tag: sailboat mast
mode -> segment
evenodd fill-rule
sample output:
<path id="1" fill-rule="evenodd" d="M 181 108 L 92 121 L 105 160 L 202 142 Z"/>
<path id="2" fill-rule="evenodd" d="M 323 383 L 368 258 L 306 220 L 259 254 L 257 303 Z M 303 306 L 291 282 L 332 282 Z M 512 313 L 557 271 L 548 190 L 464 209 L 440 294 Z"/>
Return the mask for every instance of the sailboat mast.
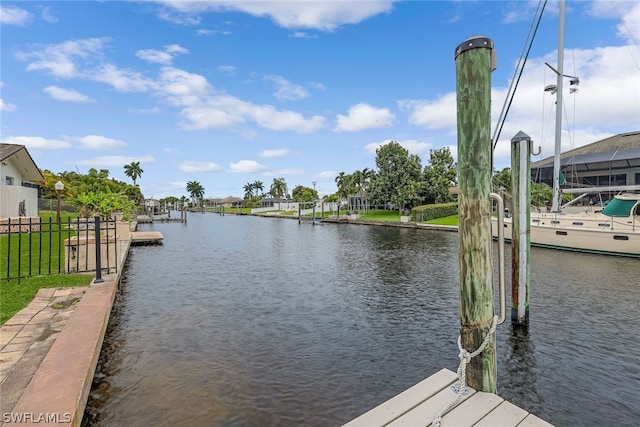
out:
<path id="1" fill-rule="evenodd" d="M 559 190 L 560 180 L 560 166 L 561 144 L 562 122 L 562 113 L 563 75 L 564 34 L 565 14 L 565 0 L 560 0 L 559 5 L 558 50 L 557 77 L 556 90 L 556 106 L 555 129 L 555 144 L 553 170 L 553 189 L 552 212 L 558 212 L 559 208 L 560 188 Z"/>

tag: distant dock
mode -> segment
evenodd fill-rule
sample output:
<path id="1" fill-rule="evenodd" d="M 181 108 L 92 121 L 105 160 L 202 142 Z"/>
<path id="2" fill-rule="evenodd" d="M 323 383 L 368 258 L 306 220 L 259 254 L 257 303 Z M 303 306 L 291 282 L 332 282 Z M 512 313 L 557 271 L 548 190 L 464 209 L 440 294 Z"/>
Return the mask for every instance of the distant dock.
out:
<path id="1" fill-rule="evenodd" d="M 343 427 L 406 426 L 432 426 L 434 420 L 442 409 L 456 400 L 457 394 L 453 391 L 451 386 L 457 381 L 457 375 L 453 372 L 443 368 L 438 372 L 344 425 Z M 473 426 L 478 427 L 526 427 L 552 427 L 552 425 L 535 416 L 492 393 L 480 392 L 469 388 L 468 393 L 461 396 L 456 406 L 444 415 L 441 420 L 442 427 L 452 426 L 461 427 Z"/>
<path id="2" fill-rule="evenodd" d="M 137 231 L 130 233 L 132 234 L 131 239 L 131 244 L 135 245 L 161 244 L 163 240 L 163 236 L 160 232 L 156 231 Z"/>

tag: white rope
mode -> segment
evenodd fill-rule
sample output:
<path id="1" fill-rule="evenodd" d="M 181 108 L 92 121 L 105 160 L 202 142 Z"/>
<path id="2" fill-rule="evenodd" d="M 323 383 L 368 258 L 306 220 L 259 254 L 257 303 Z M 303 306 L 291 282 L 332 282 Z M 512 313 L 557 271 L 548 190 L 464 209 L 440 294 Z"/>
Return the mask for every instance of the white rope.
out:
<path id="1" fill-rule="evenodd" d="M 442 417 L 458 404 L 463 395 L 467 394 L 468 391 L 466 381 L 466 367 L 472 358 L 478 355 L 485 349 L 489 342 L 491 337 L 495 332 L 498 321 L 498 316 L 494 316 L 491 327 L 478 349 L 471 353 L 462 347 L 461 336 L 458 337 L 459 356 L 460 362 L 457 372 L 458 380 L 456 384 L 454 384 L 452 388 L 457 391 L 456 398 L 439 412 L 435 418 L 432 424 L 435 427 L 440 427 L 441 425 Z"/>

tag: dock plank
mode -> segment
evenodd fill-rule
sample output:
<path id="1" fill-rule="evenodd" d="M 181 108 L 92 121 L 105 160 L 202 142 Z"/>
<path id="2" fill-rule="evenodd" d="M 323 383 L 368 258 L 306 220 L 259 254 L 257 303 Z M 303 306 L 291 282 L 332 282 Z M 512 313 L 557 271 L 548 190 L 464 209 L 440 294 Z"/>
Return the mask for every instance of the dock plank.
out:
<path id="1" fill-rule="evenodd" d="M 450 386 L 457 381 L 456 373 L 443 369 L 347 423 L 342 427 L 364 427 L 385 426 L 389 427 L 408 426 L 430 426 L 437 415 L 451 403 L 456 401 L 457 395 Z M 442 417 L 442 427 L 452 426 L 461 427 L 467 426 L 486 427 L 553 427 L 553 425 L 506 401 L 501 397 L 492 393 L 478 392 L 470 387 L 469 392 L 458 400 L 455 407 Z"/>
<path id="2" fill-rule="evenodd" d="M 474 427 L 513 427 L 517 426 L 527 417 L 528 412 L 507 401 L 503 401 L 502 403 L 486 416 L 477 423 Z"/>
<path id="3" fill-rule="evenodd" d="M 477 392 L 465 401 L 463 405 L 459 405 L 443 416 L 442 421 L 442 426 L 474 426 L 488 414 L 489 414 L 504 401 L 504 399 L 492 393 Z"/>
<path id="4" fill-rule="evenodd" d="M 529 414 L 523 421 L 522 423 L 518 424 L 518 427 L 553 427 L 553 425 L 543 420 L 532 414 Z"/>
<path id="5" fill-rule="evenodd" d="M 418 383 L 385 402 L 367 412 L 355 419 L 344 425 L 344 427 L 369 427 L 373 425 L 386 425 L 404 414 L 444 389 L 447 388 L 457 380 L 456 374 L 446 369 L 442 369 L 428 378 Z"/>
<path id="6" fill-rule="evenodd" d="M 438 393 L 387 425 L 388 427 L 409 426 L 417 426 L 419 425 L 430 426 L 440 411 L 456 399 L 456 394 L 449 386 Z M 461 396 L 457 407 L 475 394 L 476 390 L 470 389 L 468 394 Z M 446 417 L 443 417 L 443 425 Z"/>

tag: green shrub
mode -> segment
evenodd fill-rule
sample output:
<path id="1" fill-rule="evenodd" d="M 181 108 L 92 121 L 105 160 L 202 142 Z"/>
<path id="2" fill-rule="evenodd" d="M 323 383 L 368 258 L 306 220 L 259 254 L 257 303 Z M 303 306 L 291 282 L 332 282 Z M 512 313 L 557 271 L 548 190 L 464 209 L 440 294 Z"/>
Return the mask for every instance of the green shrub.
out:
<path id="1" fill-rule="evenodd" d="M 458 206 L 457 202 L 450 202 L 448 203 L 435 204 L 427 205 L 417 206 L 412 209 L 411 212 L 412 221 L 422 222 L 458 214 Z"/>

